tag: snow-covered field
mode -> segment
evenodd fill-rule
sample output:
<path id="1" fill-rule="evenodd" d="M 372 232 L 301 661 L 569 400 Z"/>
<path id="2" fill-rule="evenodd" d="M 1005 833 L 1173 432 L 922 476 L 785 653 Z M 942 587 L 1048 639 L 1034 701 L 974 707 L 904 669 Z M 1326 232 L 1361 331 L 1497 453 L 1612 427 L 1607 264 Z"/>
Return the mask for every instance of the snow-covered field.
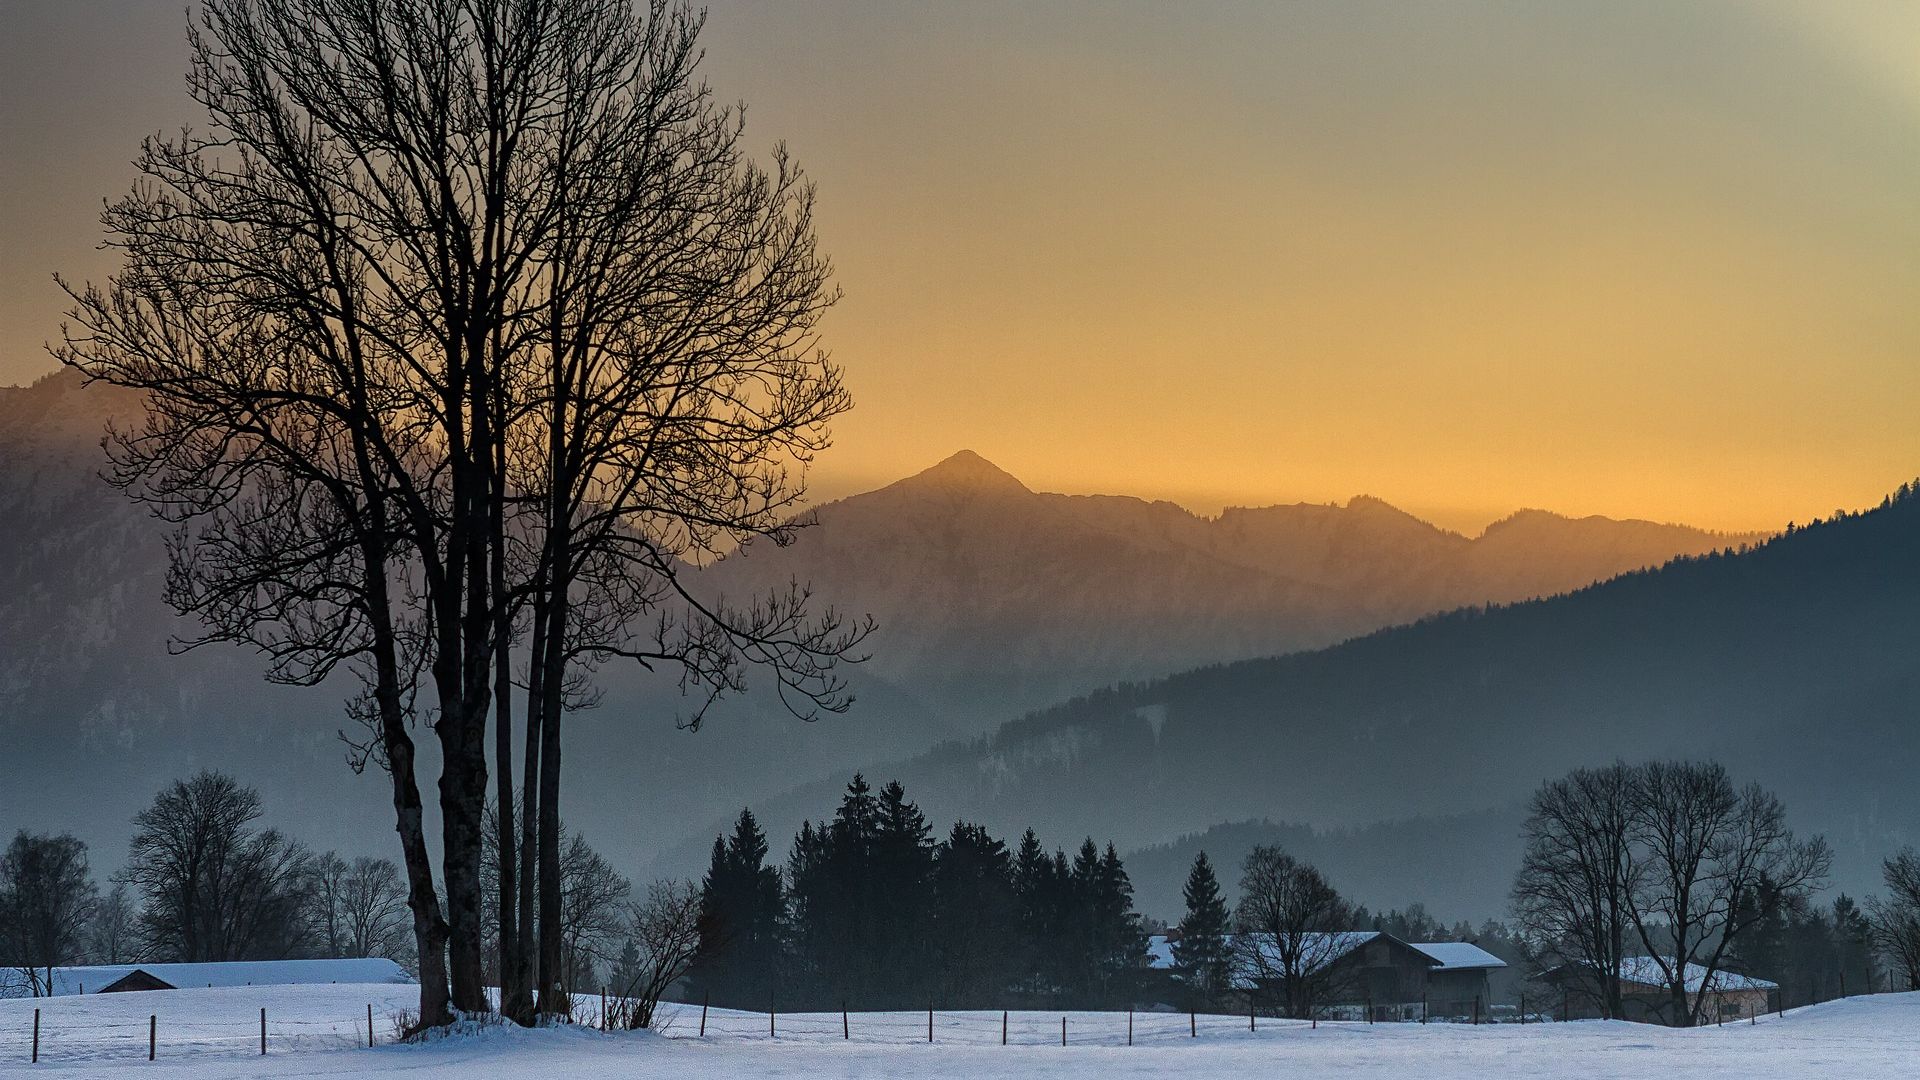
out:
<path id="1" fill-rule="evenodd" d="M 1860 997 L 1728 1027 L 1677 1030 L 1599 1021 L 1518 1026 L 1306 1024 L 1263 1019 L 1251 1034 L 1243 1017 L 1201 1017 L 1198 1038 L 1189 1037 L 1187 1016 L 1136 1015 L 1133 1046 L 1127 1046 L 1126 1014 L 1067 1013 L 1067 1047 L 1060 1046 L 1060 1013 L 1013 1013 L 1003 1048 L 1000 1013 L 937 1013 L 929 1046 L 926 1013 L 853 1014 L 850 1039 L 842 1039 L 840 1014 L 781 1015 L 769 1039 L 766 1014 L 712 1011 L 704 1038 L 698 1037 L 699 1008 L 674 1007 L 663 1032 L 604 1035 L 592 1030 L 494 1030 L 417 1046 L 393 1045 L 392 1016 L 410 1004 L 410 987 L 390 985 L 326 985 L 298 987 L 244 987 L 0 1001 L 0 1075 L 278 1077 L 385 1076 L 471 1080 L 482 1078 L 909 1077 L 939 1080 L 999 1076 L 1076 1078 L 1264 1076 L 1411 1078 L 1442 1077 L 1733 1077 L 1858 1078 L 1920 1075 L 1920 993 Z M 42 1009 L 41 1065 L 27 1065 L 34 1007 Z M 158 1015 L 158 1060 L 146 1062 L 150 1015 Z M 268 1057 L 259 1056 L 259 1010 L 268 1011 Z M 372 1005 L 377 1047 L 366 1049 L 368 1005 Z"/>

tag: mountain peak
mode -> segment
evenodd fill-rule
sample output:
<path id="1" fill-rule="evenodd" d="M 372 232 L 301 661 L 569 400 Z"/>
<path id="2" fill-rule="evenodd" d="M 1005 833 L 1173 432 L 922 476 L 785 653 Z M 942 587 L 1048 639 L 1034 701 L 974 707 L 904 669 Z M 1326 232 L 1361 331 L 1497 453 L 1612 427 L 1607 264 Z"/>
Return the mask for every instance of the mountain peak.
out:
<path id="1" fill-rule="evenodd" d="M 986 493 L 1031 494 L 1030 490 L 1019 480 L 971 450 L 963 449 L 902 482 L 916 486 L 935 487 L 946 490 Z"/>

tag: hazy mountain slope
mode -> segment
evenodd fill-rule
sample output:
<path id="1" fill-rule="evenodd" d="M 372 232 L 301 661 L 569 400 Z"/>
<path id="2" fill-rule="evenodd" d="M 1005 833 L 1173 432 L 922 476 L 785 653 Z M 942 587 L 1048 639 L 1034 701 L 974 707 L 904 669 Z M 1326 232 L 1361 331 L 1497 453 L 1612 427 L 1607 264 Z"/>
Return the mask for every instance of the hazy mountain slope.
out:
<path id="1" fill-rule="evenodd" d="M 1115 680 L 1143 678 L 1199 664 L 1310 649 L 1437 611 L 1561 592 L 1672 558 L 1758 541 L 1756 536 L 1725 536 L 1679 526 L 1522 512 L 1470 541 L 1364 495 L 1340 506 L 1306 504 L 1229 510 L 1217 519 L 1200 518 L 1172 504 L 1121 497 L 1041 494 L 971 452 L 964 451 L 911 478 L 818 508 L 817 523 L 788 548 L 753 547 L 708 571 L 718 588 L 745 593 L 803 579 L 848 610 L 874 613 L 881 623 L 870 674 L 924 693 L 962 731 Z"/>
<path id="2" fill-rule="evenodd" d="M 1441 616 L 1320 651 L 1207 668 L 1096 693 L 1006 724 L 990 737 L 869 771 L 903 780 L 936 821 L 963 814 L 1005 831 L 1036 823 L 1059 845 L 1091 832 L 1137 847 L 1231 820 L 1265 817 L 1326 827 L 1481 811 L 1518 802 L 1543 778 L 1580 764 L 1662 755 L 1712 756 L 1781 792 L 1798 824 L 1827 831 L 1841 854 L 1844 881 L 1857 892 L 1888 845 L 1920 839 L 1920 796 L 1912 781 L 1920 756 L 1920 498 L 1910 496 L 1872 512 L 1796 531 L 1748 552 L 1686 560 L 1553 599 Z M 838 777 L 824 779 L 764 807 L 769 825 L 781 830 L 822 808 Z M 1512 865 L 1476 865 L 1478 898 L 1501 893 Z M 1471 897 L 1427 897 L 1434 910 L 1462 914 L 1451 902 Z M 1372 885 L 1356 876 L 1347 887 L 1372 897 Z"/>

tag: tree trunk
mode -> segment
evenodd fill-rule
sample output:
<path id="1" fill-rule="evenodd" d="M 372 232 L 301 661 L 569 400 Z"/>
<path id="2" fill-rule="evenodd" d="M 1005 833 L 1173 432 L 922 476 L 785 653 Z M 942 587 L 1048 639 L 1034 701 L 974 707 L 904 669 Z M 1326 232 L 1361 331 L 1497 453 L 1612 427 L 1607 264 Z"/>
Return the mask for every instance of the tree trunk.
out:
<path id="1" fill-rule="evenodd" d="M 560 722 L 565 656 L 566 584 L 557 580 L 549 601 L 543 696 L 539 789 L 538 892 L 540 1012 L 550 1016 L 570 1015 L 570 1002 L 563 981 L 563 935 L 558 793 L 561 761 Z"/>
<path id="2" fill-rule="evenodd" d="M 451 1022 L 449 982 L 445 956 L 446 928 L 434 882 L 431 856 L 427 846 L 423 805 L 415 768 L 415 745 L 407 730 L 401 699 L 394 632 L 388 619 L 385 561 L 379 548 L 364 548 L 375 635 L 376 700 L 381 737 L 392 787 L 397 829 L 403 851 L 403 863 L 408 883 L 408 902 L 415 934 L 420 991 L 419 1025 L 434 1028 Z"/>

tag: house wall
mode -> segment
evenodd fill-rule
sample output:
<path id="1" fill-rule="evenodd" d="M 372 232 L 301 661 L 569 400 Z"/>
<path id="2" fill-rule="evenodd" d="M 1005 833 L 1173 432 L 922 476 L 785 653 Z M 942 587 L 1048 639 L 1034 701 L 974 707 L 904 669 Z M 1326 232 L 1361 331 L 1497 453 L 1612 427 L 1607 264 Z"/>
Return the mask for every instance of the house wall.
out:
<path id="1" fill-rule="evenodd" d="M 1427 977 L 1427 1007 L 1430 1015 L 1436 1017 L 1469 1017 L 1474 1014 L 1477 1000 L 1483 1017 L 1489 1005 L 1488 982 L 1484 969 L 1466 969 L 1449 971 L 1433 971 Z"/>

